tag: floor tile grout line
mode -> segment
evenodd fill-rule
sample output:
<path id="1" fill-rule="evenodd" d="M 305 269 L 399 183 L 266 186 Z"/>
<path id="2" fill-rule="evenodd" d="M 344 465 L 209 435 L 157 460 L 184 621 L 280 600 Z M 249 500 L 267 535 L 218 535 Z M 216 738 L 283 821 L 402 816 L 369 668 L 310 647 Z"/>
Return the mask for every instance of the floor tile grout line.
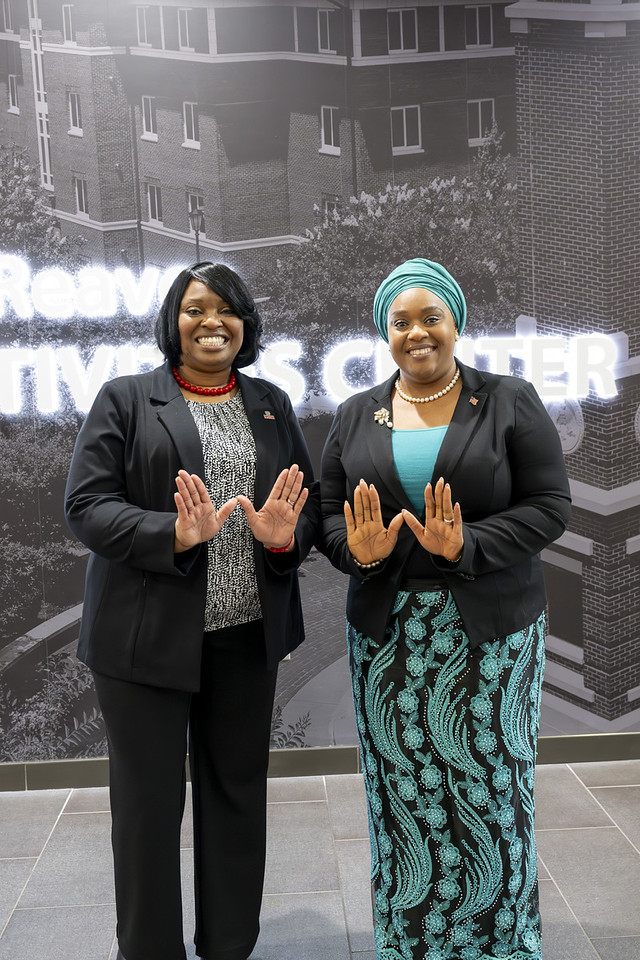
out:
<path id="1" fill-rule="evenodd" d="M 598 799 L 592 792 L 592 790 L 585 785 L 579 778 L 573 769 L 570 768 L 572 773 L 578 780 L 587 792 L 598 805 L 608 818 L 609 818 L 632 848 L 640 856 L 640 849 L 629 837 L 613 817 L 608 812 Z"/>
<path id="2" fill-rule="evenodd" d="M 59 822 L 63 812 L 73 792 L 72 788 L 69 788 L 66 798 L 59 811 L 54 824 L 41 848 L 37 857 L 28 859 L 34 859 L 34 863 L 24 884 L 20 891 L 13 907 L 10 911 L 5 923 L 0 929 L 0 940 L 4 934 L 11 919 L 18 908 L 19 903 L 47 846 Z"/>
<path id="3" fill-rule="evenodd" d="M 340 892 L 341 886 L 336 887 L 338 888 L 330 888 L 319 890 L 287 891 L 279 891 L 275 893 L 264 893 L 263 898 L 274 897 L 308 896 L 311 895 L 334 895 Z"/>
<path id="4" fill-rule="evenodd" d="M 626 789 L 633 788 L 637 789 L 640 787 L 640 783 L 636 784 L 592 784 L 588 785 L 581 781 L 585 787 L 589 790 L 596 790 L 604 789 L 602 790 L 617 789 Z"/>
<path id="5" fill-rule="evenodd" d="M 614 821 L 610 824 L 576 826 L 575 827 L 565 826 L 542 828 L 536 828 L 536 834 L 559 832 L 569 832 L 593 830 L 620 830 L 619 826 Z"/>
<path id="6" fill-rule="evenodd" d="M 585 929 L 575 913 L 557 882 L 551 875 L 547 866 L 543 859 L 541 858 L 543 865 L 549 874 L 549 879 L 556 889 L 559 895 L 565 904 L 569 912 L 592 949 L 594 954 L 592 960 L 600 960 L 599 955 Z M 544 937 L 544 927 L 543 929 L 543 939 Z M 585 958 L 585 960 L 589 960 L 589 958 Z"/>
<path id="7" fill-rule="evenodd" d="M 333 853 L 338 883 L 338 890 L 342 907 L 345 937 L 348 952 L 350 957 L 352 957 L 353 951 L 351 947 L 351 940 L 347 910 L 340 868 L 340 862 L 337 853 L 337 840 L 335 836 L 335 827 L 334 820 L 332 816 L 331 805 L 327 788 L 326 777 L 323 777 L 327 799 L 327 808 Z"/>
<path id="8" fill-rule="evenodd" d="M 74 909 L 87 909 L 97 907 L 115 907 L 115 899 L 111 901 L 103 901 L 91 903 L 70 903 L 48 904 L 19 907 L 14 908 L 14 913 L 25 913 L 33 911 L 59 910 Z"/>

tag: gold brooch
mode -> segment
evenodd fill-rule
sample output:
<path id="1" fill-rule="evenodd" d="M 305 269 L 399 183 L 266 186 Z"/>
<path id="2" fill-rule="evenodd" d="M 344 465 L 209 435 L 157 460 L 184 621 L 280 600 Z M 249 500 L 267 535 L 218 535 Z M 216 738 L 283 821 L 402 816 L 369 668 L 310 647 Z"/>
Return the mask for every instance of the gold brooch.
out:
<path id="1" fill-rule="evenodd" d="M 390 414 L 388 410 L 384 407 L 374 412 L 374 418 L 377 423 L 392 428 L 392 423 L 390 419 Z"/>

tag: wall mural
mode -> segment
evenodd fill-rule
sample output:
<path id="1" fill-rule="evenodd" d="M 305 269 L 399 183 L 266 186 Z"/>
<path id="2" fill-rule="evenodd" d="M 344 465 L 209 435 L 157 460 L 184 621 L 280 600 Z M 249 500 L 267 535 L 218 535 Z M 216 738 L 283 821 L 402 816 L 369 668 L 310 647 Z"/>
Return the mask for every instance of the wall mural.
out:
<path id="1" fill-rule="evenodd" d="M 543 554 L 549 594 L 550 631 L 542 717 L 542 734 L 637 730 L 640 725 L 640 615 L 636 601 L 640 552 L 638 271 L 639 125 L 637 102 L 640 26 L 612 7 L 600 23 L 582 22 L 571 4 L 558 3 L 533 16 L 531 4 L 443 5 L 421 0 L 402 8 L 366 0 L 313 3 L 129 3 L 60 5 L 52 0 L 6 0 L 0 12 L 0 83 L 5 105 L 0 141 L 0 762 L 105 755 L 104 731 L 88 673 L 74 658 L 87 552 L 67 531 L 61 504 L 74 436 L 103 381 L 153 367 L 159 360 L 150 332 L 157 307 L 177 270 L 201 258 L 224 261 L 243 275 L 261 303 L 267 345 L 254 371 L 282 385 L 293 398 L 316 466 L 333 412 L 341 400 L 391 373 L 389 353 L 374 335 L 370 309 L 377 284 L 397 262 L 418 255 L 442 261 L 460 282 L 469 302 L 470 321 L 457 353 L 465 363 L 531 379 L 544 399 L 562 440 L 575 505 L 570 530 Z M 303 566 L 302 584 L 308 639 L 280 668 L 272 737 L 274 747 L 357 743 L 346 659 L 344 613 L 347 580 L 314 551 Z"/>

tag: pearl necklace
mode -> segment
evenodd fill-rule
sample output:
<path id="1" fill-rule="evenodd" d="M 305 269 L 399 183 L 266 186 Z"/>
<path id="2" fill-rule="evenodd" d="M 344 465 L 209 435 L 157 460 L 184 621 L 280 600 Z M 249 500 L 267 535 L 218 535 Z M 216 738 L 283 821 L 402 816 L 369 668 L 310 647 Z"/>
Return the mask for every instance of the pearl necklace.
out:
<path id="1" fill-rule="evenodd" d="M 236 378 L 233 371 L 227 384 L 220 387 L 200 387 L 192 384 L 184 380 L 179 374 L 177 369 L 174 366 L 172 369 L 174 377 L 179 386 L 195 394 L 206 396 L 222 396 L 232 391 L 236 384 Z"/>
<path id="2" fill-rule="evenodd" d="M 400 397 L 407 402 L 412 403 L 425 403 L 433 401 L 443 396 L 451 390 L 459 379 L 460 371 L 458 367 L 454 376 L 450 383 L 440 391 L 428 397 L 413 397 L 406 394 L 400 389 L 400 376 L 398 376 L 395 386 L 397 392 Z"/>

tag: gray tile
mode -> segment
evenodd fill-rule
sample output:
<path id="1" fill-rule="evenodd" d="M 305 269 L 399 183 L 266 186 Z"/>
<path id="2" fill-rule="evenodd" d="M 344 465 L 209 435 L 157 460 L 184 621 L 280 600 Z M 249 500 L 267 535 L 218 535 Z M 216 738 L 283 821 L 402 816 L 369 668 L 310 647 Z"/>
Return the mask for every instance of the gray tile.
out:
<path id="1" fill-rule="evenodd" d="M 640 850 L 640 786 L 621 786 L 617 787 L 591 788 L 591 791 L 627 838 Z"/>
<path id="2" fill-rule="evenodd" d="M 261 932 L 250 960 L 350 960 L 342 901 L 339 892 L 309 894 L 270 896 L 264 898 L 261 919 Z"/>
<path id="3" fill-rule="evenodd" d="M 549 879 L 549 875 L 547 870 L 545 866 L 538 857 L 538 876 L 539 880 L 545 879 Z"/>
<path id="4" fill-rule="evenodd" d="M 72 813 L 109 812 L 110 808 L 109 799 L 109 791 L 107 787 L 96 787 L 92 788 L 77 788 L 72 790 L 71 795 L 65 809 L 65 814 Z"/>
<path id="5" fill-rule="evenodd" d="M 274 894 L 279 893 L 338 890 L 337 866 L 335 858 L 326 803 L 307 802 L 303 803 L 277 803 L 268 805 L 267 855 L 265 893 Z"/>
<path id="6" fill-rule="evenodd" d="M 361 839 L 369 837 L 365 791 L 362 775 L 357 774 L 327 777 L 326 782 L 330 816 L 333 833 L 335 840 L 352 839 Z"/>
<path id="7" fill-rule="evenodd" d="M 183 925 L 185 944 L 191 944 L 192 951 L 195 956 L 195 948 L 193 944 L 193 939 L 195 928 L 195 905 L 193 871 L 193 849 L 181 850 L 181 869 L 182 891 L 183 917 Z"/>
<path id="8" fill-rule="evenodd" d="M 590 938 L 640 935 L 640 914 L 637 907 L 640 902 L 640 856 L 616 828 L 604 828 L 553 830 L 542 831 L 537 837 L 539 854 L 547 869 L 579 922 Z"/>
<path id="9" fill-rule="evenodd" d="M 192 797 L 192 787 L 190 782 L 188 782 L 186 791 L 185 806 L 181 830 L 181 839 L 180 844 L 182 848 L 193 848 L 193 820 Z"/>
<path id="10" fill-rule="evenodd" d="M 0 793 L 0 823 L 11 824 L 11 829 L 4 829 L 0 834 L 0 858 L 35 857 L 39 856 L 60 814 L 69 795 L 69 790 L 38 792 L 14 792 Z"/>
<path id="11" fill-rule="evenodd" d="M 350 947 L 352 951 L 368 951 L 375 950 L 373 931 L 370 874 L 370 846 L 368 840 L 342 840 L 336 842 L 336 851 Z"/>
<path id="12" fill-rule="evenodd" d="M 115 925 L 115 908 L 111 905 L 98 905 L 86 907 L 71 907 L 15 911 L 0 941 L 0 960 L 105 960 L 111 950 Z"/>
<path id="13" fill-rule="evenodd" d="M 100 904 L 111 903 L 114 899 L 110 836 L 111 817 L 105 813 L 62 815 L 32 875 L 20 901 L 20 907 L 54 907 L 81 904 Z"/>
<path id="14" fill-rule="evenodd" d="M 285 801 L 291 802 L 298 801 L 326 801 L 326 795 L 324 778 L 320 776 L 311 777 L 269 778 L 267 785 L 267 799 L 269 803 Z"/>
<path id="15" fill-rule="evenodd" d="M 36 859 L 0 860 L 0 932 L 2 930 L 17 902 L 35 864 Z"/>
<path id="16" fill-rule="evenodd" d="M 597 939 L 592 942 L 600 960 L 640 960 L 640 938 L 634 937 L 630 938 L 626 937 L 616 937 L 609 939 Z"/>
<path id="17" fill-rule="evenodd" d="M 610 820 L 584 786 L 566 765 L 545 765 L 537 767 L 535 787 L 536 807 L 536 830 L 555 829 L 566 827 L 586 827 L 611 826 Z"/>
<path id="18" fill-rule="evenodd" d="M 640 785 L 640 760 L 623 760 L 613 762 L 573 763 L 569 765 L 582 781 L 589 787 L 600 786 L 631 785 Z"/>
<path id="19" fill-rule="evenodd" d="M 376 955 L 375 951 L 367 951 L 363 952 L 352 952 L 352 960 L 376 960 Z"/>
<path id="20" fill-rule="evenodd" d="M 584 931 L 563 898 L 555 884 L 550 880 L 542 880 L 539 885 L 542 926 L 542 947 L 545 960 L 597 960 L 597 955 Z"/>

